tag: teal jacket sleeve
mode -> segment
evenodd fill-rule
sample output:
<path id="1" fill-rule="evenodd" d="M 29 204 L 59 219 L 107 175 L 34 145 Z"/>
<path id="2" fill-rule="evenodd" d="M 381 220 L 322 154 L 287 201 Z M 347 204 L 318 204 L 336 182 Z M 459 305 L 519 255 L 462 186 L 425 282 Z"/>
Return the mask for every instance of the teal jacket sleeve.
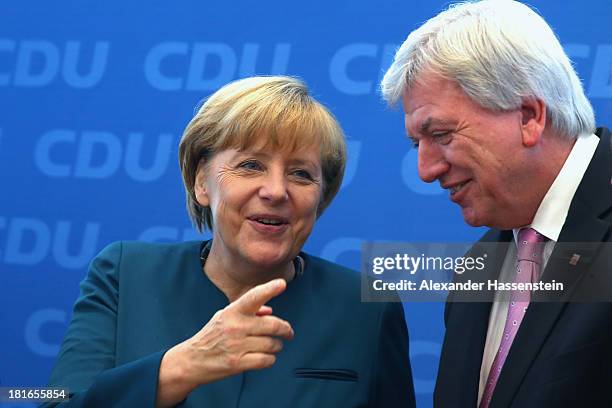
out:
<path id="1" fill-rule="evenodd" d="M 72 399 L 61 403 L 59 407 L 155 407 L 159 369 L 164 350 L 116 367 L 115 358 L 115 346 L 120 267 L 123 247 L 121 243 L 114 243 L 105 248 L 91 263 L 87 277 L 80 285 L 80 294 L 74 306 L 73 315 L 50 379 L 49 386 L 68 388 Z M 49 407 L 57 405 L 57 403 L 49 403 L 42 406 Z"/>
<path id="2" fill-rule="evenodd" d="M 385 407 L 414 408 L 416 404 L 408 350 L 408 333 L 405 321 L 402 303 L 398 302 L 385 303 L 384 309 L 381 315 L 376 354 L 375 369 L 372 387 L 372 400 L 370 406 L 375 407 Z"/>

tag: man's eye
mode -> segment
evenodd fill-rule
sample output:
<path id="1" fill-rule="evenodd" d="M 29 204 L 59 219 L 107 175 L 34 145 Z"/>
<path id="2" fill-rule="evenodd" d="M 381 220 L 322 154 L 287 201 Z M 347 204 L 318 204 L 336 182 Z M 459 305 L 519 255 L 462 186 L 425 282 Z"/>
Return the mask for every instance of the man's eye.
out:
<path id="1" fill-rule="evenodd" d="M 450 140 L 451 131 L 437 131 L 431 133 L 432 138 L 437 140 L 438 142 L 443 143 L 448 143 Z"/>
<path id="2" fill-rule="evenodd" d="M 242 169 L 254 171 L 263 169 L 262 168 L 262 166 L 258 161 L 254 160 L 247 160 L 243 162 L 242 162 L 237 166 Z"/>

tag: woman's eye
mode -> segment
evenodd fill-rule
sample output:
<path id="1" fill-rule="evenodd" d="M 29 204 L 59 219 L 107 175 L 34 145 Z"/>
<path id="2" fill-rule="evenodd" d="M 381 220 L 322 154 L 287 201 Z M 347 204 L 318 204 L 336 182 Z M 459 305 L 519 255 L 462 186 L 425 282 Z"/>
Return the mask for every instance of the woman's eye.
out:
<path id="1" fill-rule="evenodd" d="M 313 178 L 311 174 L 307 171 L 302 169 L 297 169 L 292 172 L 293 175 L 307 180 L 313 180 Z"/>
<path id="2" fill-rule="evenodd" d="M 254 160 L 248 160 L 239 164 L 238 167 L 242 169 L 254 171 L 263 169 L 261 165 L 258 161 Z"/>

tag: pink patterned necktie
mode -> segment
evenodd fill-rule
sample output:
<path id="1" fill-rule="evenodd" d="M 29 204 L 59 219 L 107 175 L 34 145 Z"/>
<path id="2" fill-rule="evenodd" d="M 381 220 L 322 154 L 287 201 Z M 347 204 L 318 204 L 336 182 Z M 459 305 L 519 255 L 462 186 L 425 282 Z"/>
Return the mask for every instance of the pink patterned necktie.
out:
<path id="1" fill-rule="evenodd" d="M 510 302 L 506 321 L 498 352 L 495 357 L 490 370 L 480 404 L 480 408 L 488 408 L 504 363 L 519 327 L 530 302 L 531 291 L 513 291 L 510 298 Z M 518 233 L 516 273 L 514 283 L 538 282 L 543 258 L 544 244 L 548 239 L 531 228 L 523 228 Z"/>

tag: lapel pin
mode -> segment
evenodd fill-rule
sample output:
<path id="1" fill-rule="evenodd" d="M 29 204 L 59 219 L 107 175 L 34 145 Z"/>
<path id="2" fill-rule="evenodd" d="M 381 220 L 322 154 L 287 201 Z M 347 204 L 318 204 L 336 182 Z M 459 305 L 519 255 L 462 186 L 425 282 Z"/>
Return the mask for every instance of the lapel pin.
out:
<path id="1" fill-rule="evenodd" d="M 569 261 L 569 264 L 573 266 L 576 266 L 580 258 L 580 255 L 574 253 L 571 257 Z"/>

